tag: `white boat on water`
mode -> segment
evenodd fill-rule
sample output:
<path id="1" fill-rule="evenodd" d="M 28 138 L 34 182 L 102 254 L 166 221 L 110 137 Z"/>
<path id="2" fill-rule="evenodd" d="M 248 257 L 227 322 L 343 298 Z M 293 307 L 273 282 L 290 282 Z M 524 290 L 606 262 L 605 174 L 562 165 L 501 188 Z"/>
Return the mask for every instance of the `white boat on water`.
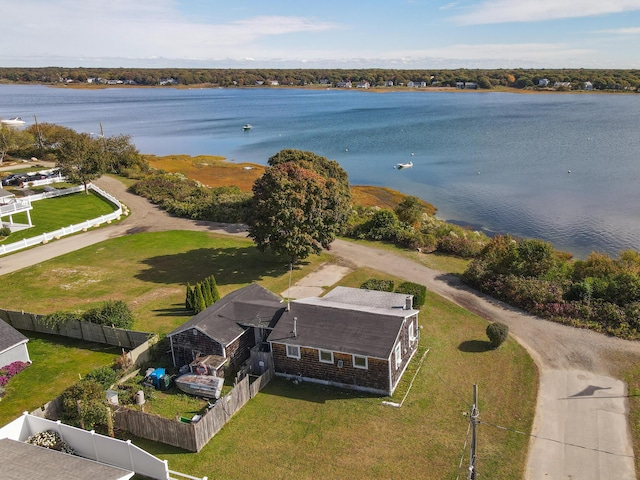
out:
<path id="1" fill-rule="evenodd" d="M 243 126 L 243 130 L 247 131 L 252 129 L 252 125 L 250 124 L 246 124 Z"/>
<path id="2" fill-rule="evenodd" d="M 196 373 L 186 373 L 175 379 L 176 386 L 182 391 L 188 394 L 201 397 L 217 399 L 220 397 L 225 378 L 218 377 L 214 375 L 200 375 Z"/>
<path id="3" fill-rule="evenodd" d="M 409 168 L 413 167 L 413 162 L 411 161 L 407 163 L 399 163 L 394 166 L 394 168 L 398 169 L 402 169 Z"/>
<path id="4" fill-rule="evenodd" d="M 18 126 L 23 125 L 26 123 L 19 117 L 15 117 L 11 119 L 6 119 L 0 120 L 1 123 L 5 125 L 12 126 Z"/>

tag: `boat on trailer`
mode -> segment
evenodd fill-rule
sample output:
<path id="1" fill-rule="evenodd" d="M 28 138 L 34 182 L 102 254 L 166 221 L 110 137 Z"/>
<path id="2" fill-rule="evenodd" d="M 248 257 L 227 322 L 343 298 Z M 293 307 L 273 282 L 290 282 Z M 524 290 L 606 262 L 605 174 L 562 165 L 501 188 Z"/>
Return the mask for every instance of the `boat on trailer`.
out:
<path id="1" fill-rule="evenodd" d="M 224 382 L 223 378 L 212 375 L 203 375 L 195 373 L 186 373 L 176 378 L 175 383 L 178 388 L 185 393 L 196 396 L 201 397 L 216 399 L 220 397 Z"/>

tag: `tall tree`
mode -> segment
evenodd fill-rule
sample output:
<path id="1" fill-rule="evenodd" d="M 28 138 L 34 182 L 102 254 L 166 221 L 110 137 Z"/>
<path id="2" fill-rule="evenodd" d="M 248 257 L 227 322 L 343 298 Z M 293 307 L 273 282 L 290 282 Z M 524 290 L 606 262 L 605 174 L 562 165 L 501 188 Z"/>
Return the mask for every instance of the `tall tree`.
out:
<path id="1" fill-rule="evenodd" d="M 85 188 L 85 193 L 88 193 L 88 186 L 91 181 L 100 177 L 106 170 L 107 166 L 106 157 L 99 139 L 95 139 L 86 133 L 78 133 L 71 131 L 65 135 L 59 144 L 57 166 L 63 175 L 67 177 L 70 181 L 82 183 Z"/>
<path id="2" fill-rule="evenodd" d="M 270 167 L 266 170 L 264 175 L 255 182 L 253 189 L 254 198 L 249 221 L 249 236 L 253 238 L 259 249 L 263 251 L 269 248 L 278 254 L 286 255 L 292 263 L 328 247 L 338 233 L 342 231 L 348 218 L 350 200 L 347 175 L 337 163 L 309 152 L 303 152 L 296 150 L 284 150 L 269 160 Z"/>

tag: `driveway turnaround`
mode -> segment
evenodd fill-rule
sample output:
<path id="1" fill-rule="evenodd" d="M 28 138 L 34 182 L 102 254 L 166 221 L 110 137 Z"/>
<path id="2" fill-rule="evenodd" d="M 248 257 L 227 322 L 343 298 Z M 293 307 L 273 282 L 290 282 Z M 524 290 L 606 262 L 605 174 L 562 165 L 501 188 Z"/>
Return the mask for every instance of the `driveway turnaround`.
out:
<path id="1" fill-rule="evenodd" d="M 568 327 L 529 315 L 470 289 L 463 285 L 457 277 L 432 270 L 400 255 L 342 240 L 335 240 L 331 246 L 331 253 L 353 268 L 364 266 L 424 285 L 430 290 L 490 321 L 499 321 L 509 326 L 510 333 L 531 355 L 540 371 L 540 385 L 525 480 L 636 480 L 634 458 L 628 414 L 629 409 L 627 386 L 614 376 L 618 359 L 625 358 L 629 361 L 640 362 L 640 343 L 612 338 L 586 330 Z M 145 231 L 178 230 L 194 230 L 246 236 L 246 228 L 242 225 L 230 225 L 196 221 L 171 217 L 144 199 L 128 192 L 121 182 L 104 176 L 96 183 L 131 208 L 131 215 L 121 223 L 60 240 L 26 251 L 0 258 L 0 276 L 110 238 Z M 327 272 L 338 275 L 343 272 L 324 271 L 319 280 L 309 280 L 311 288 L 330 286 L 323 276 Z"/>

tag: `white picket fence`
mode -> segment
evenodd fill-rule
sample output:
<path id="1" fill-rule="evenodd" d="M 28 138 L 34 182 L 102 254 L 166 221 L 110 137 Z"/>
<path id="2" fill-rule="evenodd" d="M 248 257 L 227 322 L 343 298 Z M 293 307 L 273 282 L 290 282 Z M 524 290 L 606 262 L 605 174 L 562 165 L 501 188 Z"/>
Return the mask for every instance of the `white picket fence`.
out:
<path id="1" fill-rule="evenodd" d="M 0 255 L 17 251 L 26 248 L 40 244 L 47 243 L 52 240 L 78 232 L 85 231 L 92 227 L 104 224 L 119 219 L 123 213 L 122 204 L 114 197 L 93 184 L 89 184 L 89 188 L 113 204 L 118 208 L 113 212 L 93 219 L 87 220 L 79 224 L 72 225 L 50 232 L 45 233 L 34 237 L 24 239 L 20 241 L 4 245 L 0 245 Z M 83 191 L 83 186 L 70 187 L 71 188 L 38 194 L 25 197 L 26 201 L 32 202 Z"/>

